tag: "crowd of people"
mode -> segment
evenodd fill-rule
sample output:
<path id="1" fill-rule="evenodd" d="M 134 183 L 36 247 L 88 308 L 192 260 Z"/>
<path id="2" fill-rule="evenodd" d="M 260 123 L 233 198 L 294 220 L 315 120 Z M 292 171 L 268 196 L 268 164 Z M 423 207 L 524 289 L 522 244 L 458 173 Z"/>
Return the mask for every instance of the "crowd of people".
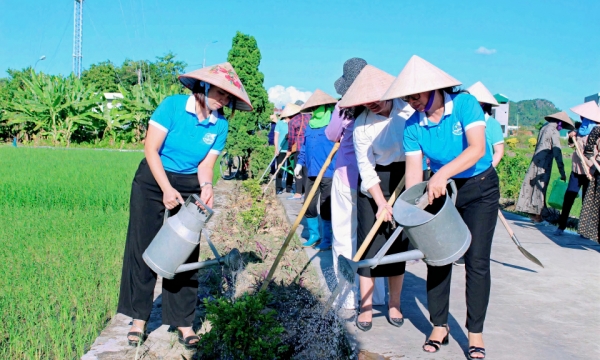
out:
<path id="1" fill-rule="evenodd" d="M 321 251 L 332 250 L 334 263 L 340 255 L 351 259 L 379 219 L 383 220 L 361 258 L 372 258 L 392 235 L 395 223 L 388 201 L 397 187 L 404 183 L 406 188 L 427 180 L 428 204 L 446 195 L 449 179 L 457 185 L 456 207 L 473 238 L 463 258 L 466 274 L 466 294 L 469 359 L 485 359 L 483 332 L 491 285 L 490 256 L 500 197 L 499 180 L 495 169 L 504 154 L 502 129 L 492 116 L 492 107 L 499 104 L 480 81 L 464 91 L 461 82 L 420 57 L 412 56 L 397 78 L 359 58 L 352 58 L 344 63 L 342 75 L 334 84 L 338 99 L 317 89 L 305 103 L 289 103 L 280 113 L 272 115 L 273 174 L 280 165 L 289 164 L 277 172 L 276 191 L 292 200 L 310 201 L 305 217 L 308 239 L 301 245 Z M 163 101 L 152 116 L 145 145 L 145 155 L 132 184 L 130 219 L 125 252 L 118 311 L 133 318 L 133 325 L 127 336 L 130 345 L 138 345 L 146 339 L 145 327 L 152 305 L 152 292 L 157 276 L 143 261 L 142 254 L 161 226 L 165 208 L 177 212 L 177 207 L 190 193 L 198 193 L 207 206 L 212 206 L 213 196 L 212 183 L 213 167 L 224 146 L 228 128 L 222 109 L 227 106 L 234 110 L 251 111 L 252 105 L 239 78 L 228 62 L 181 75 L 180 80 L 194 94 L 172 96 Z M 567 195 L 570 200 L 580 187 L 586 188 L 580 233 L 598 241 L 600 173 L 589 166 L 598 156 L 600 111 L 596 103 L 587 103 L 571 109 L 582 117 L 581 128 L 569 138 L 584 147 L 584 156 L 574 165 Z M 359 269 L 359 289 L 353 289 L 341 305 L 348 309 L 357 309 L 356 326 L 365 332 L 372 328 L 372 306 L 388 304 L 387 320 L 392 326 L 401 327 L 404 321 L 400 299 L 404 278 L 405 262 Z M 553 157 L 558 160 L 562 178 L 566 180 L 558 139 L 558 129 L 574 127 L 566 113 L 547 116 L 517 207 L 521 211 L 531 213 L 533 221 L 540 222 Z M 197 272 L 191 271 L 163 281 L 163 322 L 177 328 L 180 342 L 193 349 L 199 339 L 191 328 L 197 292 Z M 443 266 L 427 266 L 427 304 L 433 329 L 422 349 L 429 353 L 438 352 L 449 340 L 448 316 L 452 264 Z M 404 237 L 394 242 L 386 254 L 407 251 L 408 243 Z M 326 167 L 326 159 L 339 147 L 334 159 Z M 316 186 L 312 199 L 304 197 Z M 187 261 L 194 262 L 198 256 L 196 251 Z M 324 175 L 318 185 L 316 179 L 321 171 Z"/>

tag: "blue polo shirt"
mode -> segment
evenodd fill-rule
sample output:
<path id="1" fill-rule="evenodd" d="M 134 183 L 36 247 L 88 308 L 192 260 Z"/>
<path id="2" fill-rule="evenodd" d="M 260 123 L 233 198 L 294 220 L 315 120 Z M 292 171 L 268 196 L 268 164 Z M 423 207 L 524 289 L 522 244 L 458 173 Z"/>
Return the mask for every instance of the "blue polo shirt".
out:
<path id="1" fill-rule="evenodd" d="M 164 99 L 152 115 L 149 124 L 166 133 L 165 139 L 159 153 L 163 166 L 166 171 L 182 174 L 193 174 L 198 172 L 197 167 L 206 157 L 209 153 L 218 155 L 224 149 L 228 132 L 228 121 L 216 112 L 212 112 L 209 118 L 199 122 L 195 110 L 195 96 L 183 95 L 173 95 Z"/>
<path id="2" fill-rule="evenodd" d="M 499 122 L 495 118 L 485 114 L 486 126 L 486 143 L 488 151 L 493 155 L 494 151 L 493 146 L 504 143 L 504 138 L 501 126 Z"/>
<path id="3" fill-rule="evenodd" d="M 443 116 L 437 124 L 428 120 L 424 112 L 416 112 L 406 121 L 403 144 L 406 156 L 424 154 L 430 161 L 430 167 L 433 172 L 437 172 L 442 167 L 452 161 L 468 147 L 466 132 L 471 128 L 478 126 L 486 126 L 484 115 L 483 111 L 474 96 L 464 93 L 450 95 L 444 92 L 445 107 Z M 467 178 L 475 176 L 488 169 L 492 162 L 492 155 L 486 147 L 486 154 L 472 167 L 454 176 L 454 178 Z"/>

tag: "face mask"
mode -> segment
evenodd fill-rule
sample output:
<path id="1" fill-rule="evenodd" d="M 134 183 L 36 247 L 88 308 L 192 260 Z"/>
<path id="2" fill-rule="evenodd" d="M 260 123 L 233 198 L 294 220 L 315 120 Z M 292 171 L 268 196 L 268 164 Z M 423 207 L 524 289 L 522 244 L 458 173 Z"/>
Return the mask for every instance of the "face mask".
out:
<path id="1" fill-rule="evenodd" d="M 429 111 L 433 103 L 435 96 L 435 90 L 432 90 L 430 93 L 428 103 L 427 103 L 425 108 L 424 111 L 425 112 Z"/>
<path id="2" fill-rule="evenodd" d="M 557 126 L 557 130 L 560 130 L 558 131 L 562 130 L 562 122 L 560 121 L 558 121 Z"/>

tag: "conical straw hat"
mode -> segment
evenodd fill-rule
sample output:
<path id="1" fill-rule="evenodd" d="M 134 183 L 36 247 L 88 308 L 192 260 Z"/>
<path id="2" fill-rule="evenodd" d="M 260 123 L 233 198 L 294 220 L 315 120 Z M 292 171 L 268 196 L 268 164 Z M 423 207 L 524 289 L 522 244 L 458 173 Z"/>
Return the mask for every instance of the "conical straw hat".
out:
<path id="1" fill-rule="evenodd" d="M 585 103 L 581 104 L 570 109 L 572 111 L 578 115 L 598 123 L 600 123 L 600 109 L 597 104 L 593 100 Z"/>
<path id="2" fill-rule="evenodd" d="M 387 100 L 406 96 L 419 93 L 461 85 L 461 82 L 452 77 L 443 71 L 420 57 L 413 55 L 401 72 L 384 95 L 381 100 Z"/>
<path id="3" fill-rule="evenodd" d="M 467 89 L 467 91 L 476 98 L 478 102 L 483 103 L 490 104 L 493 106 L 499 106 L 499 104 L 491 93 L 484 85 L 481 81 L 479 81 Z"/>
<path id="4" fill-rule="evenodd" d="M 338 104 L 341 107 L 347 108 L 379 101 L 383 95 L 394 81 L 394 76 L 370 65 L 366 65 L 361 71 Z"/>
<path id="5" fill-rule="evenodd" d="M 295 115 L 300 112 L 301 108 L 302 107 L 293 103 L 288 103 L 283 110 L 280 115 L 281 118 L 285 118 L 294 116 Z"/>
<path id="6" fill-rule="evenodd" d="M 236 110 L 248 111 L 252 111 L 253 109 L 247 93 L 232 65 L 228 62 L 223 63 L 199 69 L 179 76 L 179 79 L 184 86 L 193 91 L 197 91 L 197 82 L 204 81 L 212 85 L 219 87 L 238 99 L 235 104 Z"/>
<path id="7" fill-rule="evenodd" d="M 302 107 L 301 112 L 311 112 L 316 107 L 323 105 L 329 104 L 333 104 L 337 103 L 337 99 L 336 99 L 319 89 L 317 89 L 309 98 Z"/>
<path id="8" fill-rule="evenodd" d="M 545 120 L 549 122 L 554 122 L 561 121 L 563 124 L 563 128 L 572 130 L 576 128 L 566 112 L 562 111 L 546 116 Z"/>

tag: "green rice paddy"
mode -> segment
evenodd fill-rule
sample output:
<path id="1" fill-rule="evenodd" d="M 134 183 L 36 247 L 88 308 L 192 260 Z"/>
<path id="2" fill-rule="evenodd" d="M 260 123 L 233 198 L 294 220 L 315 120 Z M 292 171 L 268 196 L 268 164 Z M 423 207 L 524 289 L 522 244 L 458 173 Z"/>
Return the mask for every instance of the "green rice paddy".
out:
<path id="1" fill-rule="evenodd" d="M 67 359 L 78 358 L 86 351 L 114 313 L 116 308 L 123 251 L 128 218 L 130 184 L 143 153 L 135 153 L 83 150 L 61 150 L 0 147 L 0 247 L 0 359 Z"/>

